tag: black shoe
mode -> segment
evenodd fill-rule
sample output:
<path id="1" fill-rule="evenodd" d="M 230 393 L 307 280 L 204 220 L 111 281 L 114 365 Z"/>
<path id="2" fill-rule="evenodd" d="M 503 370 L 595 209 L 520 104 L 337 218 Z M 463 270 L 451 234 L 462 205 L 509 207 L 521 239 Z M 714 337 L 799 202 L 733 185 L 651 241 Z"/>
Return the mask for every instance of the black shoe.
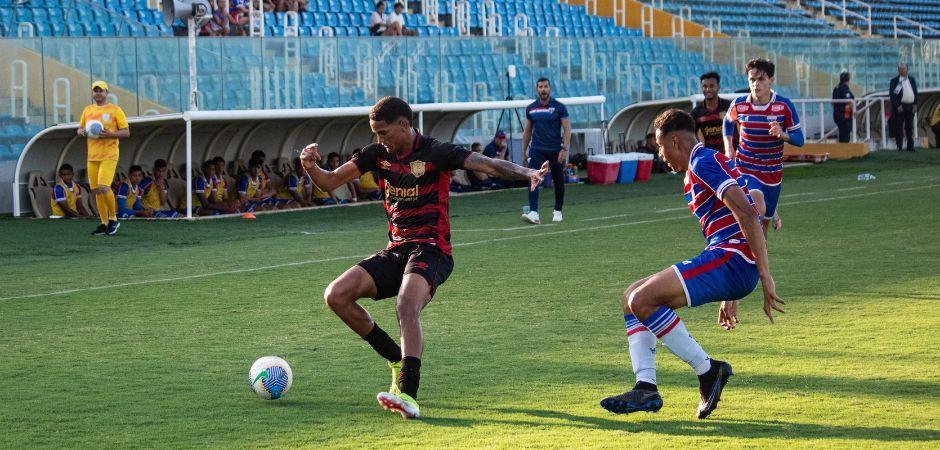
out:
<path id="1" fill-rule="evenodd" d="M 638 389 L 634 389 L 625 393 L 615 396 L 607 397 L 600 401 L 600 406 L 609 411 L 618 414 L 626 414 L 639 411 L 656 412 L 662 408 L 663 402 L 661 395 L 656 391 Z"/>
<path id="2" fill-rule="evenodd" d="M 108 228 L 108 226 L 101 224 L 90 234 L 98 236 L 107 234 Z"/>
<path id="3" fill-rule="evenodd" d="M 120 222 L 112 220 L 113 221 L 109 221 L 107 228 L 106 234 L 110 236 L 116 235 L 117 231 L 120 226 Z"/>
<path id="4" fill-rule="evenodd" d="M 706 374 L 699 376 L 700 388 L 700 403 L 697 412 L 697 417 L 700 419 L 706 419 L 717 407 L 722 391 L 728 380 L 733 374 L 731 365 L 726 362 L 715 360 L 711 360 L 712 367 Z"/>

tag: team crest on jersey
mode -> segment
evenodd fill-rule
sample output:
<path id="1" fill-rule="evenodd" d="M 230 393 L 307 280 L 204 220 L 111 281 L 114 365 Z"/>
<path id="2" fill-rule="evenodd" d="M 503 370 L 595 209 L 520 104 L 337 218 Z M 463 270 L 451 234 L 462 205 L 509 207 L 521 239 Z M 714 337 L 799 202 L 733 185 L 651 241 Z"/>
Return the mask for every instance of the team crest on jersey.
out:
<path id="1" fill-rule="evenodd" d="M 422 161 L 414 161 L 410 163 L 411 170 L 413 174 L 416 178 L 420 177 L 425 174 L 426 170 L 426 163 Z"/>
<path id="2" fill-rule="evenodd" d="M 391 163 L 386 160 L 381 160 L 380 163 L 381 168 L 385 170 L 386 170 L 390 169 L 391 165 Z"/>
<path id="3" fill-rule="evenodd" d="M 778 112 L 783 111 L 784 107 L 784 105 L 781 105 L 777 104 L 779 105 L 774 105 L 771 107 L 771 111 L 776 112 Z"/>
<path id="4" fill-rule="evenodd" d="M 747 111 L 748 108 L 747 105 L 742 104 L 736 106 L 738 112 L 743 112 Z"/>
<path id="5" fill-rule="evenodd" d="M 112 116 L 108 113 L 106 113 L 102 115 L 102 120 L 105 121 L 109 121 L 111 117 Z"/>

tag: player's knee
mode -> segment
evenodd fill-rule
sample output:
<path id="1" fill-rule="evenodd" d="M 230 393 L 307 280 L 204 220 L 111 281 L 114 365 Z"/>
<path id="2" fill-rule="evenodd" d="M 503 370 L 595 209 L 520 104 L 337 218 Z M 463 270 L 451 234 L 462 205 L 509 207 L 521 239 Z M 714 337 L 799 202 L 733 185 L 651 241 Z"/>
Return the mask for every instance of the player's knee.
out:
<path id="1" fill-rule="evenodd" d="M 623 292 L 621 299 L 621 303 L 625 314 L 631 313 L 630 304 L 629 306 L 631 294 L 639 288 L 642 284 L 644 280 L 640 280 L 633 283 Z"/>
<path id="2" fill-rule="evenodd" d="M 416 319 L 419 315 L 423 301 L 416 297 L 400 295 L 396 305 L 396 310 L 399 320 L 410 319 Z"/>
<path id="3" fill-rule="evenodd" d="M 654 312 L 657 306 L 655 297 L 652 293 L 649 288 L 639 287 L 631 291 L 627 300 L 628 309 L 637 317 L 647 317 Z"/>
<path id="4" fill-rule="evenodd" d="M 335 281 L 329 285 L 324 292 L 324 302 L 328 308 L 334 311 L 346 305 L 349 301 L 350 293 L 348 288 L 344 288 L 342 285 L 338 284 Z"/>

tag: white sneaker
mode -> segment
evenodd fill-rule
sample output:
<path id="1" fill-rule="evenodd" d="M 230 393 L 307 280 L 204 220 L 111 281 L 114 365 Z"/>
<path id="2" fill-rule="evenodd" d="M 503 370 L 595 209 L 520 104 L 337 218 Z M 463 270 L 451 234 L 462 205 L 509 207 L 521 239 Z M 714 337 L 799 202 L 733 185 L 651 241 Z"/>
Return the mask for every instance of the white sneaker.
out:
<path id="1" fill-rule="evenodd" d="M 537 211 L 531 211 L 522 215 L 522 220 L 529 223 L 535 224 L 539 224 L 541 223 L 539 215 Z"/>
<path id="2" fill-rule="evenodd" d="M 562 222 L 563 220 L 562 212 L 554 209 L 553 213 L 553 217 L 552 221 L 555 222 Z"/>

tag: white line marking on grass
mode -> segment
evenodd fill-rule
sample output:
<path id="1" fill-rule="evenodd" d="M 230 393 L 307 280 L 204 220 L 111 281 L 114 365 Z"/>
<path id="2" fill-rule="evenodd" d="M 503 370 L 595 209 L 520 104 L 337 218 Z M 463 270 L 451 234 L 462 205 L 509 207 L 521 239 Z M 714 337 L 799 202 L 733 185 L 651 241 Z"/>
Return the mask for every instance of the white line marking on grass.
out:
<path id="1" fill-rule="evenodd" d="M 533 229 L 536 227 L 546 227 L 555 226 L 558 224 L 553 223 L 549 224 L 533 225 L 533 224 L 514 227 L 500 228 L 492 228 L 470 229 L 452 229 L 451 232 L 483 232 L 506 231 L 515 231 L 525 229 Z"/>
<path id="2" fill-rule="evenodd" d="M 131 282 L 82 288 L 77 288 L 59 291 L 7 297 L 0 298 L 0 301 L 43 297 L 148 284 L 179 281 L 211 277 L 221 275 L 236 274 L 288 267 L 364 258 L 369 255 L 351 255 L 323 259 L 299 261 L 295 262 L 224 271 L 148 280 L 143 280 Z M 691 219 L 688 215 L 665 217 L 664 218 L 586 227 L 548 232 L 527 234 L 516 236 L 489 239 L 455 244 L 454 247 L 462 247 L 513 240 L 574 233 L 585 231 L 592 231 L 676 220 Z M 927 185 L 900 189 L 876 191 L 781 203 L 782 206 L 798 205 L 865 197 L 882 194 L 888 194 L 937 188 L 940 184 Z"/>
<path id="3" fill-rule="evenodd" d="M 806 192 L 804 193 L 795 193 L 782 195 L 779 197 L 784 198 L 793 197 L 817 195 L 817 193 L 815 192 Z"/>
<path id="4" fill-rule="evenodd" d="M 857 187 L 853 187 L 836 189 L 836 191 L 840 192 L 845 191 L 849 191 L 865 189 L 869 186 L 855 186 Z"/>

